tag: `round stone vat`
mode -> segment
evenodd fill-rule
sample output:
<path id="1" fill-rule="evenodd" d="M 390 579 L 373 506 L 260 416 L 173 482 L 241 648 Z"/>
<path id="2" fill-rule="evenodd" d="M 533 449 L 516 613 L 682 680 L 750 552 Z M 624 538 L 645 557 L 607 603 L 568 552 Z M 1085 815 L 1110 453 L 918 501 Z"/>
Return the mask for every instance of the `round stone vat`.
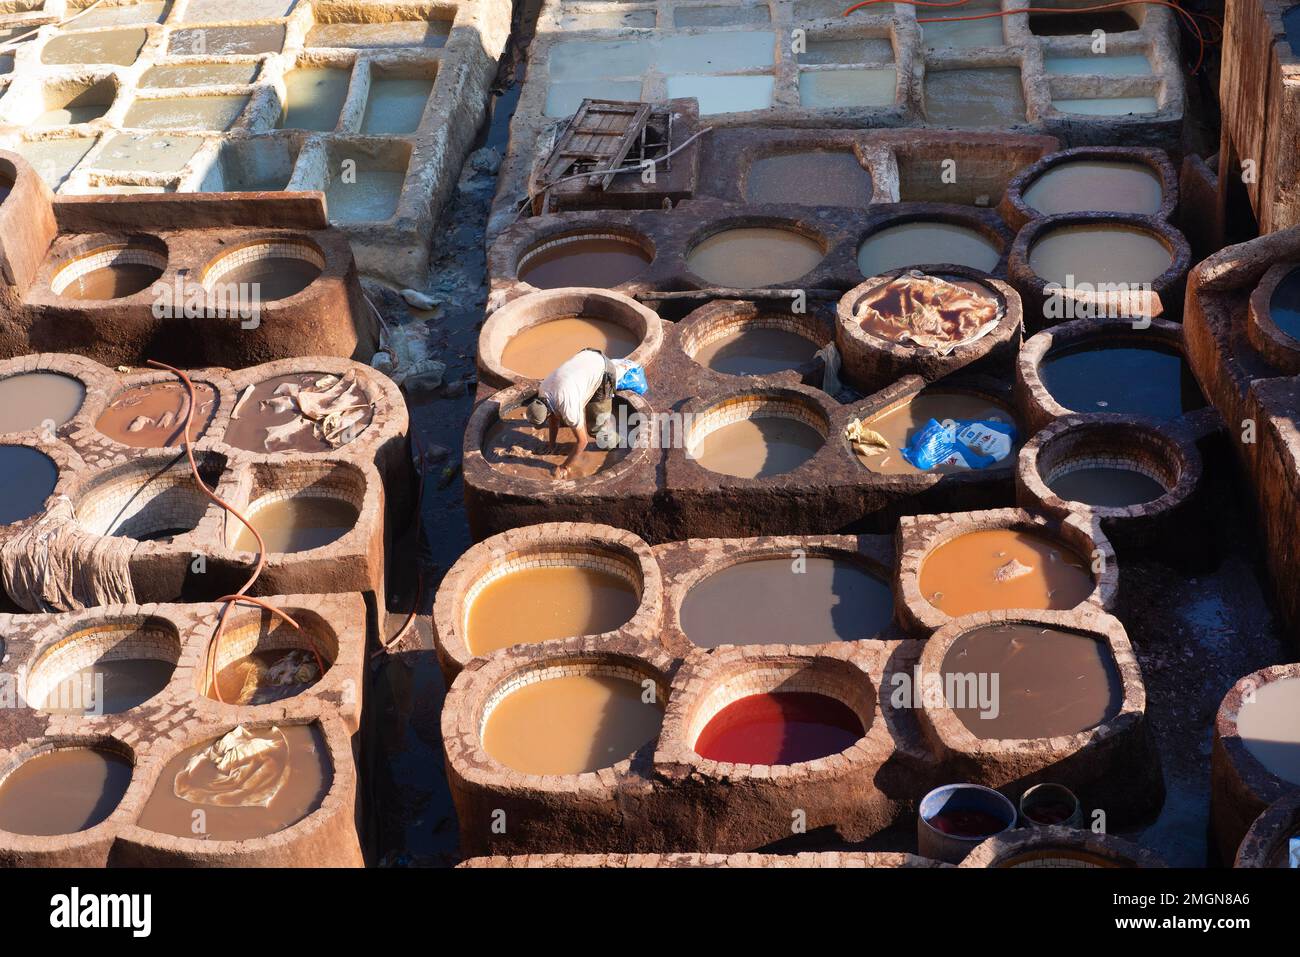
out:
<path id="1" fill-rule="evenodd" d="M 1045 780 L 1065 786 L 1078 795 L 1088 817 L 1093 809 L 1104 809 L 1109 820 L 1134 821 L 1159 808 L 1164 794 L 1158 759 L 1145 723 L 1146 695 L 1137 660 L 1121 622 L 1086 604 L 1074 610 L 983 612 L 952 619 L 934 632 L 925 645 L 918 672 L 928 684 L 920 698 L 919 718 L 924 735 L 952 777 L 1004 790 L 1014 802 L 1029 788 Z M 1116 779 L 1131 782 L 1121 793 L 1111 787 Z"/>
<path id="2" fill-rule="evenodd" d="M 111 736 L 53 736 L 11 751 L 0 771 L 0 829 L 7 852 L 20 856 L 24 863 L 39 866 L 104 866 L 113 834 L 112 819 L 131 785 L 136 758 L 131 748 Z"/>
<path id="3" fill-rule="evenodd" d="M 765 376 L 785 374 L 811 384 L 823 365 L 815 355 L 832 340 L 832 331 L 819 316 L 809 313 L 797 314 L 751 302 L 714 301 L 693 311 L 674 327 L 678 346 L 695 363 L 715 373 L 731 376 Z"/>
<path id="4" fill-rule="evenodd" d="M 745 289 L 782 286 L 793 283 L 814 272 L 826 256 L 831 245 L 823 235 L 800 222 L 762 217 L 713 223 L 687 243 L 685 267 L 702 288 Z"/>
<path id="5" fill-rule="evenodd" d="M 146 457 L 114 466 L 90 477 L 73 497 L 76 518 L 81 527 L 92 534 L 128 538 L 141 542 L 165 542 L 193 531 L 211 504 L 196 485 L 187 462 L 165 457 Z M 199 454 L 196 458 L 204 483 L 214 486 L 224 466 L 220 456 Z"/>
<path id="6" fill-rule="evenodd" d="M 1073 611 L 1086 604 L 1107 608 L 1113 603 L 1119 583 L 1113 548 L 1103 534 L 1080 515 L 1042 516 L 1020 509 L 997 509 L 985 511 L 906 517 L 900 520 L 898 597 L 900 621 L 915 634 L 929 634 L 957 617 L 1008 610 Z"/>
<path id="7" fill-rule="evenodd" d="M 1186 422 L 1207 405 L 1185 355 L 1182 326 L 1159 319 L 1140 329 L 1123 320 L 1092 319 L 1071 321 L 1028 338 L 1017 357 L 1015 386 L 1016 404 L 1029 429 L 1039 430 L 1055 419 L 1071 413 L 1101 413 L 1144 416 L 1166 422 Z"/>
<path id="8" fill-rule="evenodd" d="M 801 548 L 797 551 L 768 547 L 729 553 L 723 563 L 709 562 L 686 580 L 673 612 L 673 623 L 696 647 L 713 648 L 723 645 L 815 645 L 873 638 L 890 628 L 893 616 L 892 571 L 857 552 L 819 547 Z"/>
<path id="9" fill-rule="evenodd" d="M 583 231 L 571 231 L 548 237 L 526 250 L 515 263 L 515 274 L 520 281 L 539 289 L 553 289 L 569 287 L 615 288 L 633 281 L 653 263 L 655 253 L 653 243 L 647 238 L 634 232 L 605 229 L 594 229 Z"/>
<path id="10" fill-rule="evenodd" d="M 662 618 L 661 572 L 647 545 L 633 534 L 605 526 L 574 523 L 551 523 L 502 533 L 473 546 L 456 562 L 438 590 L 432 614 L 438 653 L 446 674 L 457 674 L 471 658 L 519 645 L 532 645 L 587 636 L 613 638 L 616 632 L 631 634 L 648 643 L 658 642 L 657 627 Z"/>
<path id="11" fill-rule="evenodd" d="M 627 296 L 595 288 L 566 288 L 534 293 L 515 299 L 492 314 L 483 325 L 479 335 L 478 366 L 488 380 L 499 386 L 537 382 L 585 347 L 600 349 L 609 358 L 625 359 L 647 367 L 657 355 L 663 336 L 662 323 L 656 313 Z"/>
<path id="12" fill-rule="evenodd" d="M 3 499 L 0 503 L 0 525 L 12 525 L 41 514 L 60 479 L 60 470 L 54 459 L 39 449 L 27 445 L 3 444 L 0 448 L 0 471 L 4 474 L 6 487 Z"/>
<path id="13" fill-rule="evenodd" d="M 959 866 L 969 868 L 1157 868 L 1166 866 L 1154 853 L 1123 839 L 1108 834 L 1062 826 L 1017 829 L 989 839 L 973 849 Z"/>
<path id="14" fill-rule="evenodd" d="M 1246 327 L 1247 339 L 1279 373 L 1289 375 L 1300 374 L 1300 262 L 1276 264 L 1266 272 L 1251 295 Z"/>
<path id="15" fill-rule="evenodd" d="M 236 448 L 258 453 L 324 453 L 342 449 L 366 432 L 376 417 L 376 406 L 388 403 L 389 398 L 374 390 L 373 383 L 349 370 L 334 373 L 309 370 L 273 375 L 245 386 L 236 402 L 235 415 L 227 421 L 222 441 Z M 318 399 L 329 401 L 347 410 L 336 431 L 327 433 L 321 428 L 285 429 L 291 424 L 304 422 L 298 406 L 285 400 L 286 395 L 310 393 Z"/>
<path id="16" fill-rule="evenodd" d="M 123 388 L 115 394 L 95 421 L 95 431 L 117 443 L 135 448 L 169 448 L 181 446 L 185 443 L 186 418 L 190 407 L 190 394 L 185 384 L 173 379 L 143 382 Z M 221 397 L 217 387 L 209 382 L 194 380 L 193 385 L 197 401 L 190 427 L 189 438 L 193 443 L 203 437 L 216 414 Z"/>
<path id="17" fill-rule="evenodd" d="M 298 624 L 297 630 L 267 610 L 241 607 L 231 613 L 217 648 L 210 642 L 204 653 L 201 666 L 194 671 L 194 690 L 206 697 L 228 704 L 250 707 L 269 705 L 298 696 L 321 680 L 337 658 L 339 646 L 338 635 L 330 623 L 314 612 L 301 608 L 282 609 Z"/>
<path id="18" fill-rule="evenodd" d="M 1057 513 L 1079 509 L 1098 521 L 1102 530 L 1119 551 L 1153 548 L 1177 550 L 1203 470 L 1197 446 L 1180 431 L 1157 420 L 1135 416 L 1071 415 L 1057 420 L 1040 431 L 1021 449 L 1017 470 L 1017 494 L 1022 505 L 1033 510 Z"/>
<path id="19" fill-rule="evenodd" d="M 1266 809 L 1253 823 L 1239 847 L 1233 866 L 1247 868 L 1295 868 L 1300 862 L 1300 789 L 1281 797 Z"/>
<path id="20" fill-rule="evenodd" d="M 75 376 L 56 371 L 17 371 L 0 379 L 0 433 L 17 433 L 35 430 L 48 434 L 52 434 L 73 419 L 83 407 L 87 391 L 85 382 Z"/>
<path id="21" fill-rule="evenodd" d="M 1191 263 L 1190 245 L 1177 229 L 1157 217 L 1115 213 L 1067 213 L 1030 220 L 1017 234 L 1008 263 L 1008 277 L 1022 297 L 1027 328 L 1037 330 L 1071 320 L 1107 318 L 1141 322 L 1165 312 L 1180 312 L 1186 275 Z"/>
<path id="22" fill-rule="evenodd" d="M 966 267 L 947 267 L 933 277 L 941 281 L 916 288 L 908 282 L 910 270 L 895 271 L 869 279 L 844 295 L 838 303 L 835 339 L 842 360 L 844 377 L 859 389 L 868 393 L 882 389 L 906 375 L 919 375 L 930 383 L 961 369 L 1001 368 L 1011 364 L 1021 339 L 1021 311 L 1019 297 L 1008 284 L 984 276 L 979 270 Z M 915 297 L 915 292 L 928 296 L 923 303 Z"/>
<path id="23" fill-rule="evenodd" d="M 268 241 L 250 241 L 213 259 L 201 269 L 200 280 L 210 300 L 222 301 L 229 308 L 286 300 L 301 293 L 319 277 L 326 265 L 324 254 L 315 243 L 304 237 L 282 237 Z"/>
<path id="24" fill-rule="evenodd" d="M 1007 237 L 978 215 L 969 215 L 957 209 L 938 208 L 944 211 L 900 213 L 873 225 L 860 238 L 857 254 L 858 267 L 862 277 L 871 278 L 907 269 L 919 269 L 942 272 L 944 267 L 957 266 L 985 275 L 997 272 L 1004 263 Z"/>
<path id="25" fill-rule="evenodd" d="M 333 545 L 361 526 L 367 497 L 367 479 L 365 473 L 350 463 L 309 461 L 293 466 L 258 465 L 242 512 L 262 536 L 266 554 L 303 553 Z M 238 552 L 258 552 L 258 543 L 252 532 L 242 521 L 227 513 L 224 517 L 225 545 Z"/>
<path id="26" fill-rule="evenodd" d="M 1212 850 L 1223 865 L 1233 862 L 1250 827 L 1270 805 L 1295 791 L 1300 781 L 1300 663 L 1269 666 L 1239 679 L 1224 697 L 1216 718 L 1211 757 L 1211 816 Z"/>
<path id="27" fill-rule="evenodd" d="M 1008 224 L 1017 229 L 1036 217 L 1072 213 L 1099 212 L 1151 216 L 1167 221 L 1172 218 L 1178 202 L 1178 172 L 1164 151 L 1130 147 L 1090 147 L 1075 148 L 1047 154 L 1015 175 L 1009 183 L 999 208 Z"/>
<path id="28" fill-rule="evenodd" d="M 810 397 L 791 389 L 772 388 L 737 393 L 715 402 L 692 417 L 685 429 L 685 456 L 699 467 L 713 473 L 741 479 L 760 480 L 789 474 L 807 465 L 824 448 L 831 429 L 827 412 Z"/>
<path id="29" fill-rule="evenodd" d="M 164 619 L 150 616 L 111 617 L 84 622 L 74 632 L 39 639 L 40 649 L 28 673 L 26 694 L 29 704 L 49 714 L 87 715 L 116 714 L 141 706 L 162 692 L 169 683 L 181 653 L 180 637 L 174 624 Z"/>
<path id="30" fill-rule="evenodd" d="M 83 248 L 67 256 L 57 267 L 49 280 L 51 292 L 62 298 L 89 301 L 117 300 L 144 293 L 164 274 L 168 262 L 167 247 L 159 238 L 145 235 L 135 235 L 116 241 L 104 237 L 88 239 L 77 244 Z"/>

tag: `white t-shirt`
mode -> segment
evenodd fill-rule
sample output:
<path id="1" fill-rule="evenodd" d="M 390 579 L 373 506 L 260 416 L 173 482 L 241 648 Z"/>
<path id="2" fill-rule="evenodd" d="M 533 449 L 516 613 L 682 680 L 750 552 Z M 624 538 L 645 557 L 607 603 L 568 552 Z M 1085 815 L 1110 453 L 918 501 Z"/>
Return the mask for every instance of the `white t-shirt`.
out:
<path id="1" fill-rule="evenodd" d="M 580 424 L 585 425 L 585 408 L 601 387 L 606 371 L 606 359 L 602 353 L 588 349 L 580 352 L 562 364 L 543 380 L 539 387 L 538 394 L 564 425 L 575 428 Z"/>

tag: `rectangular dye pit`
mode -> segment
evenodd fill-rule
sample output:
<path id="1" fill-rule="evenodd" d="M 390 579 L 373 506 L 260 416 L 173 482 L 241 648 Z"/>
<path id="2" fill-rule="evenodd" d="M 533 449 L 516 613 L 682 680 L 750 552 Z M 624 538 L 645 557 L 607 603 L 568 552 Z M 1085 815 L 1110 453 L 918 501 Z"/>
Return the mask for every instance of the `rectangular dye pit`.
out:
<path id="1" fill-rule="evenodd" d="M 297 157 L 297 150 L 290 141 L 283 139 L 259 138 L 240 142 L 223 144 L 213 165 L 205 175 L 200 186 L 200 192 L 245 192 L 280 191 L 288 186 Z"/>
<path id="2" fill-rule="evenodd" d="M 453 20 L 431 19 L 375 23 L 355 22 L 322 23 L 313 27 L 307 35 L 306 46 L 310 48 L 378 49 L 416 48 L 441 48 L 447 43 Z"/>
<path id="3" fill-rule="evenodd" d="M 189 0 L 180 21 L 187 23 L 223 23 L 227 22 L 278 19 L 287 15 L 294 5 L 295 0 Z"/>
<path id="4" fill-rule="evenodd" d="M 94 162 L 94 169 L 122 173 L 154 173 L 167 174 L 176 173 L 184 169 L 205 141 L 201 137 L 193 136 L 117 133 L 107 140 Z"/>
<path id="5" fill-rule="evenodd" d="M 360 132 L 370 135 L 399 135 L 413 132 L 418 128 L 432 92 L 437 68 L 429 68 L 426 75 L 409 75 L 404 71 L 371 66 L 370 83 Z"/>
<path id="6" fill-rule="evenodd" d="M 951 22 L 929 22 L 921 24 L 923 45 L 929 48 L 958 48 L 997 47 L 1005 44 L 1004 18 L 989 17 L 985 19 L 963 20 L 956 18 L 996 12 L 1002 8 L 998 0 L 974 0 L 958 8 L 917 8 L 917 18 L 938 21 L 947 19 Z"/>
<path id="7" fill-rule="evenodd" d="M 176 89 L 207 86 L 238 85 L 247 85 L 253 82 L 260 67 L 255 63 L 176 63 L 153 66 L 143 74 L 138 84 L 141 89 Z"/>
<path id="8" fill-rule="evenodd" d="M 1148 76 L 1154 73 L 1149 58 L 1143 53 L 1134 54 L 1097 56 L 1045 56 L 1044 61 L 1046 72 L 1051 75 Z"/>
<path id="9" fill-rule="evenodd" d="M 332 131 L 337 128 L 344 103 L 347 98 L 352 72 L 351 67 L 330 67 L 300 66 L 285 75 L 286 99 L 283 113 L 277 125 L 280 128 L 313 131 Z"/>
<path id="10" fill-rule="evenodd" d="M 146 2 L 134 3 L 125 2 L 111 5 L 102 3 L 86 14 L 77 17 L 75 24 L 77 28 L 84 29 L 117 26 L 127 26 L 162 22 L 172 5 L 162 0 L 146 0 Z M 69 5 L 67 12 L 69 16 L 87 8 L 91 3 L 85 2 Z"/>
<path id="11" fill-rule="evenodd" d="M 43 96 L 43 110 L 29 121 L 31 126 L 38 127 L 55 127 L 90 122 L 106 114 L 112 105 L 117 93 L 116 82 L 110 77 L 93 84 L 64 85 L 47 87 Z"/>
<path id="12" fill-rule="evenodd" d="M 1079 98 L 1052 99 L 1052 106 L 1061 112 L 1075 115 L 1114 116 L 1134 114 L 1152 114 L 1160 111 L 1159 103 L 1154 96 L 1135 96 L 1131 97 Z"/>
<path id="13" fill-rule="evenodd" d="M 192 96 L 188 97 L 138 99 L 130 106 L 122 123 L 127 128 L 223 131 L 233 127 L 249 103 L 248 96 Z"/>
<path id="14" fill-rule="evenodd" d="M 670 98 L 696 98 L 701 116 L 767 109 L 771 106 L 775 79 L 770 76 L 705 76 L 688 75 L 667 77 L 667 91 Z"/>
<path id="15" fill-rule="evenodd" d="M 89 152 L 96 142 L 95 136 L 19 143 L 11 148 L 24 157 L 52 190 L 57 190 L 66 180 L 73 170 Z"/>
<path id="16" fill-rule="evenodd" d="M 169 54 L 177 55 L 216 56 L 250 56 L 280 52 L 285 42 L 285 29 L 283 25 L 268 24 L 244 26 L 221 26 L 179 29 L 172 31 L 168 39 L 167 49 Z"/>
<path id="17" fill-rule="evenodd" d="M 694 7 L 676 7 L 673 14 L 674 27 L 744 26 L 766 24 L 771 22 L 771 13 L 766 5 L 725 5 Z"/>
<path id="18" fill-rule="evenodd" d="M 127 29 L 59 33 L 49 40 L 41 52 L 41 62 L 45 64 L 67 66 L 102 64 L 128 66 L 135 62 L 148 37 L 145 28 L 131 28 Z"/>
<path id="19" fill-rule="evenodd" d="M 804 51 L 796 54 L 800 65 L 850 65 L 894 62 L 894 52 L 890 39 L 882 37 L 866 37 L 847 39 L 808 39 Z"/>
<path id="20" fill-rule="evenodd" d="M 927 72 L 925 78 L 925 112 L 930 125 L 960 128 L 1001 128 L 1026 123 L 1026 105 L 1020 70 L 1015 67 L 993 67 L 978 69 L 958 69 Z"/>
<path id="21" fill-rule="evenodd" d="M 408 145 L 399 142 L 376 147 L 342 146 L 330 152 L 327 175 L 328 181 L 324 188 L 328 214 L 331 221 L 345 223 L 385 222 L 396 213 L 403 184 L 410 161 L 411 150 Z"/>
<path id="22" fill-rule="evenodd" d="M 799 78 L 800 101 L 806 108 L 829 109 L 851 107 L 890 107 L 896 102 L 897 72 L 892 66 L 873 69 L 801 72 Z"/>

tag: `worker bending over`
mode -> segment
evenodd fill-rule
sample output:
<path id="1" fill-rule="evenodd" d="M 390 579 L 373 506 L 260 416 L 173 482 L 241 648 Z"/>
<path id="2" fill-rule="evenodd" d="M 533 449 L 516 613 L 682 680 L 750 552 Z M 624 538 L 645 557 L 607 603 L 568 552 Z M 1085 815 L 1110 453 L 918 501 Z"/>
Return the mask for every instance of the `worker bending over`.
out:
<path id="1" fill-rule="evenodd" d="M 573 449 L 555 471 L 557 479 L 567 479 L 574 463 L 586 448 L 591 434 L 612 431 L 612 407 L 616 384 L 615 371 L 610 362 L 600 350 L 584 349 L 558 367 L 540 383 L 537 396 L 527 406 L 527 418 L 536 427 L 549 426 L 549 441 L 551 448 L 557 447 L 559 426 L 564 425 L 573 430 L 575 437 Z"/>

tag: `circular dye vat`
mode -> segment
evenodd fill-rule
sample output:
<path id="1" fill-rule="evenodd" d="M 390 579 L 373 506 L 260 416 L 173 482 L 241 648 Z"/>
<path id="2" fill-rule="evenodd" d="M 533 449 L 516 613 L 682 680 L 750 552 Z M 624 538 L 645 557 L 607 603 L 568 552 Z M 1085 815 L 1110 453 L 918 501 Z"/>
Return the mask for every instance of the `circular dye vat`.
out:
<path id="1" fill-rule="evenodd" d="M 814 341 L 787 329 L 750 325 L 743 325 L 736 330 L 708 341 L 693 352 L 693 359 L 701 365 L 718 372 L 731 375 L 766 375 L 797 368 L 813 359 L 820 348 Z"/>
<path id="2" fill-rule="evenodd" d="M 232 662 L 220 670 L 204 692 L 207 697 L 227 703 L 245 706 L 256 706 L 282 701 L 300 694 L 315 684 L 322 677 L 321 666 L 329 667 L 324 660 L 319 661 L 312 651 L 299 648 L 279 648 L 253 652 Z"/>
<path id="3" fill-rule="evenodd" d="M 1144 230 L 1108 225 L 1079 225 L 1055 228 L 1034 242 L 1029 251 L 1029 266 L 1038 277 L 1065 288 L 1076 288 L 1083 284 L 1095 285 L 1104 283 L 1151 284 L 1173 264 L 1173 255 L 1160 238 Z"/>
<path id="4" fill-rule="evenodd" d="M 692 587 L 681 604 L 680 618 L 682 629 L 695 645 L 710 649 L 725 644 L 779 644 L 808 645 L 868 638 L 887 628 L 893 617 L 893 598 L 889 584 L 857 563 L 821 557 L 792 558 L 782 557 L 744 561 L 712 574 Z"/>
<path id="5" fill-rule="evenodd" d="M 657 690 L 650 701 L 645 700 L 646 688 L 636 681 L 592 673 L 550 678 L 521 686 L 504 695 L 491 710 L 482 729 L 482 748 L 499 763 L 523 773 L 537 775 L 572 775 L 600 770 L 622 761 L 658 736 L 663 714 Z"/>
<path id="6" fill-rule="evenodd" d="M 167 260 L 165 255 L 152 249 L 123 244 L 103 247 L 76 258 L 59 269 L 50 280 L 51 290 L 60 297 L 89 301 L 111 300 L 130 296 L 149 288 L 164 274 Z"/>
<path id="7" fill-rule="evenodd" d="M 208 767 L 186 774 L 186 769 L 192 758 L 212 747 L 217 738 L 187 748 L 165 765 L 144 807 L 138 824 L 145 829 L 184 838 L 228 841 L 254 839 L 281 831 L 302 820 L 321 805 L 332 782 L 332 769 L 324 736 L 316 725 L 279 727 L 282 741 L 268 729 L 258 729 L 250 733 L 274 740 L 278 745 L 241 764 L 245 787 L 237 786 L 232 777 L 216 778 Z M 283 782 L 266 805 L 230 804 L 219 803 L 244 800 L 247 785 L 283 777 Z"/>
<path id="8" fill-rule="evenodd" d="M 1036 625 L 1014 623 L 985 626 L 958 636 L 945 655 L 941 669 L 947 687 L 963 688 L 962 676 L 997 678 L 997 688 L 988 687 L 988 700 L 949 700 L 948 704 L 965 727 L 980 739 L 1034 739 L 1074 734 L 1097 726 L 1118 714 L 1124 694 L 1113 655 L 1105 643 L 1089 636 Z"/>
<path id="9" fill-rule="evenodd" d="M 53 492 L 58 479 L 58 470 L 54 462 L 46 455 L 34 449 L 23 446 L 0 445 L 0 472 L 5 478 L 5 493 L 0 498 L 0 525 L 16 523 L 37 514 L 43 510 L 46 501 Z"/>
<path id="10" fill-rule="evenodd" d="M 180 654 L 179 638 L 172 627 L 146 623 L 115 623 L 109 622 L 71 634 L 43 652 L 31 670 L 27 693 L 39 709 L 49 714 L 118 714 L 145 703 L 164 689 L 170 681 Z"/>
<path id="11" fill-rule="evenodd" d="M 708 283 L 725 288 L 751 288 L 791 282 L 807 274 L 820 263 L 825 254 L 820 244 L 814 239 L 789 229 L 762 227 L 744 227 L 725 230 L 711 235 L 694 246 L 687 256 L 687 266 L 690 271 Z"/>
<path id="12" fill-rule="evenodd" d="M 71 376 L 48 372 L 26 372 L 0 379 L 0 433 L 21 432 L 36 429 L 51 431 L 65 424 L 75 416 L 82 406 L 86 390 L 83 382 Z"/>
<path id="13" fill-rule="evenodd" d="M 935 607 L 953 618 L 976 612 L 1018 608 L 1063 610 L 1073 608 L 1091 595 L 1096 582 L 1083 559 L 1062 543 L 1036 534 L 1008 529 L 989 529 L 965 533 L 936 547 L 923 559 L 918 582 L 922 595 Z"/>
<path id="14" fill-rule="evenodd" d="M 573 287 L 610 288 L 628 282 L 644 271 L 652 260 L 651 254 L 637 241 L 615 235 L 592 235 L 562 238 L 549 242 L 530 251 L 521 259 L 517 270 L 518 278 L 539 289 Z"/>
<path id="15" fill-rule="evenodd" d="M 165 688 L 175 670 L 175 662 L 152 659 L 127 658 L 111 659 L 105 658 L 62 679 L 47 695 L 39 706 L 40 710 L 54 714 L 117 714 L 145 703 Z"/>
<path id="16" fill-rule="evenodd" d="M 1289 272 L 1275 288 L 1269 302 L 1269 317 L 1281 332 L 1293 339 L 1300 340 L 1300 267 Z"/>
<path id="17" fill-rule="evenodd" d="M 856 712 L 844 703 L 822 694 L 803 692 L 771 692 L 746 696 L 729 704 L 712 717 L 701 732 L 693 748 L 703 758 L 719 762 L 767 766 L 803 763 L 839 753 L 863 738 L 866 730 Z"/>
<path id="18" fill-rule="evenodd" d="M 547 426 L 535 427 L 527 420 L 525 408 L 519 407 L 504 414 L 488 428 L 481 444 L 484 458 L 493 468 L 506 474 L 538 481 L 551 481 L 555 479 L 555 469 L 564 463 L 572 447 L 571 435 L 567 440 L 562 436 L 557 448 L 551 448 Z M 596 435 L 589 433 L 588 444 L 569 469 L 568 479 L 586 478 L 602 472 L 623 460 L 630 451 L 630 443 L 621 442 L 611 448 L 602 448 Z M 617 420 L 620 408 L 628 408 L 626 403 L 616 398 L 614 414 Z"/>
<path id="19" fill-rule="evenodd" d="M 207 266 L 203 273 L 202 284 L 210 294 L 223 293 L 227 302 L 250 304 L 282 300 L 300 293 L 319 277 L 325 266 L 324 256 L 316 249 L 303 243 L 283 241 L 271 243 L 252 243 L 225 254 Z"/>
<path id="20" fill-rule="evenodd" d="M 867 207 L 872 199 L 873 185 L 871 176 L 851 151 L 811 150 L 756 159 L 750 166 L 746 180 L 747 200 L 751 203 L 785 203 L 816 206 Z"/>
<path id="21" fill-rule="evenodd" d="M 295 403 L 287 399 L 300 391 L 328 392 L 344 383 L 335 375 L 318 372 L 284 374 L 269 378 L 242 392 L 227 426 L 224 442 L 234 447 L 260 453 L 288 451 L 310 453 L 326 452 L 344 446 L 368 427 L 374 416 L 374 404 L 355 381 L 338 401 L 356 421 L 341 433 L 327 433 L 316 427 L 300 413 Z M 304 427 L 292 429 L 284 428 L 294 422 Z"/>
<path id="22" fill-rule="evenodd" d="M 900 406 L 868 420 L 866 426 L 886 440 L 890 447 L 869 455 L 867 448 L 855 447 L 854 451 L 860 463 L 877 474 L 919 474 L 919 470 L 903 457 L 902 452 L 915 435 L 927 426 L 931 418 L 940 422 L 950 419 L 962 421 L 967 420 L 992 421 L 1015 425 L 1014 417 L 1006 407 L 978 394 L 927 389 Z M 968 471 L 960 466 L 940 464 L 928 471 L 939 473 Z"/>
<path id="23" fill-rule="evenodd" d="M 605 633 L 621 627 L 633 617 L 640 603 L 640 594 L 628 578 L 604 568 L 576 565 L 537 565 L 510 572 L 489 582 L 471 601 L 465 624 L 466 643 L 472 654 L 478 655 L 517 644 L 531 644 L 555 639 Z"/>
<path id="24" fill-rule="evenodd" d="M 1165 495 L 1167 490 L 1163 484 L 1151 476 L 1131 468 L 1104 466 L 1089 466 L 1058 473 L 1046 482 L 1048 488 L 1062 499 L 1096 507 L 1127 507 L 1149 503 Z"/>
<path id="25" fill-rule="evenodd" d="M 358 508 L 350 502 L 326 496 L 301 494 L 260 505 L 256 503 L 245 513 L 261 535 L 267 553 L 283 553 L 300 552 L 325 546 L 340 539 L 355 526 L 359 515 Z M 236 521 L 238 531 L 231 545 L 235 550 L 257 552 L 258 546 L 252 531 L 242 523 Z"/>
<path id="26" fill-rule="evenodd" d="M 88 747 L 68 747 L 38 754 L 21 764 L 0 783 L 0 830 L 31 836 L 51 836 L 75 833 L 94 827 L 111 815 L 128 788 L 132 774 L 132 762 L 114 752 Z"/>
<path id="27" fill-rule="evenodd" d="M 519 375 L 534 379 L 543 379 L 565 362 L 584 349 L 597 349 L 612 359 L 626 358 L 639 346 L 639 337 L 630 329 L 614 321 L 598 318 L 573 316 L 552 319 L 525 329 L 510 339 L 502 353 L 501 364 Z"/>
<path id="28" fill-rule="evenodd" d="M 182 383 L 163 382 L 134 387 L 117 395 L 96 421 L 95 426 L 100 433 L 124 445 L 143 448 L 175 447 L 184 443 L 185 419 L 190 403 L 188 388 Z M 209 384 L 196 382 L 194 386 L 198 402 L 190 432 L 190 440 L 198 440 L 210 424 L 215 414 L 217 403 L 217 390 Z"/>
<path id="29" fill-rule="evenodd" d="M 1025 203 L 1042 215 L 1096 211 L 1154 215 L 1160 210 L 1163 197 L 1161 177 L 1151 168 L 1140 163 L 1118 161 L 1076 160 L 1054 165 L 1036 178 L 1022 194 Z"/>
<path id="30" fill-rule="evenodd" d="M 1246 748 L 1270 773 L 1294 785 L 1300 785 L 1300 678 L 1284 678 L 1262 684 L 1256 689 L 1253 702 L 1243 702 L 1237 716 L 1238 732 Z"/>
<path id="31" fill-rule="evenodd" d="M 688 455 L 709 471 L 742 478 L 765 478 L 790 472 L 812 459 L 825 443 L 825 438 L 818 430 L 800 420 L 778 416 L 769 415 L 741 419 L 715 429 L 686 449 Z"/>
<path id="32" fill-rule="evenodd" d="M 897 343 L 934 348 L 965 343 L 989 322 L 998 319 L 1003 304 L 990 288 L 981 283 L 956 276 L 936 276 L 959 289 L 945 290 L 925 278 L 915 280 L 907 279 L 905 287 L 897 279 L 874 289 L 859 300 L 854 309 L 863 330 L 874 337 Z M 911 299 L 919 293 L 928 297 L 938 293 L 944 297 L 944 304 L 937 306 L 934 316 L 939 322 L 916 327 Z"/>
<path id="33" fill-rule="evenodd" d="M 1045 356 L 1039 368 L 1039 378 L 1054 400 L 1071 411 L 1142 414 L 1168 420 L 1201 408 L 1205 404 L 1195 380 L 1180 353 L 1175 348 L 1157 345 L 1124 346 L 1085 343 L 1051 351 Z"/>
<path id="34" fill-rule="evenodd" d="M 885 227 L 867 236 L 858 249 L 858 264 L 863 277 L 872 277 L 898 269 L 931 264 L 947 264 L 962 265 L 985 272 L 993 271 L 1001 258 L 1001 248 L 981 232 L 970 227 L 935 221 L 913 221 Z"/>

